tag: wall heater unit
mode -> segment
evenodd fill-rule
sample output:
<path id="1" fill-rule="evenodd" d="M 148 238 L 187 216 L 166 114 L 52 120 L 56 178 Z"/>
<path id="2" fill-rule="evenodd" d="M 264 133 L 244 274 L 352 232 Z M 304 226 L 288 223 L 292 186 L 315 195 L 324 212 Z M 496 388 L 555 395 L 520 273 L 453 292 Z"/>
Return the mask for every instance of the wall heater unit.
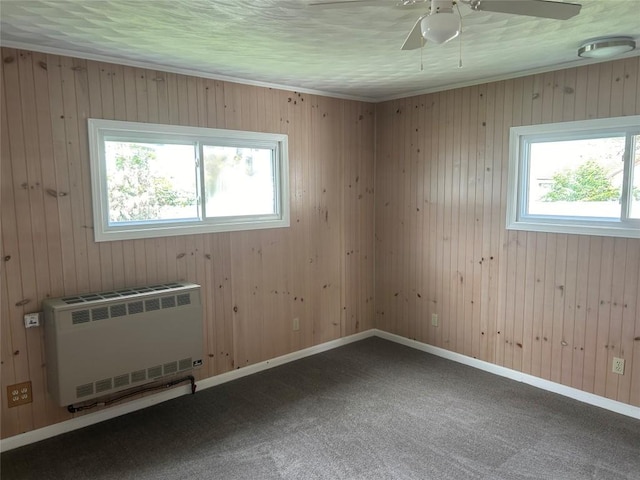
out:
<path id="1" fill-rule="evenodd" d="M 202 311 L 199 285 L 187 283 L 170 283 L 143 287 L 43 300 L 48 389 L 58 405 L 65 406 L 139 386 L 162 377 L 186 372 L 202 364 Z"/>

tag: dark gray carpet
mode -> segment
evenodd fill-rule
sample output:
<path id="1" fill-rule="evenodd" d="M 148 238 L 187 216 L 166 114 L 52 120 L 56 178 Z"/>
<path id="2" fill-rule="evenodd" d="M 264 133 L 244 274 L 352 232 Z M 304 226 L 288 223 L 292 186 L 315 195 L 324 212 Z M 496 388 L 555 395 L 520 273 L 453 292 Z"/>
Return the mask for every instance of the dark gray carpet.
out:
<path id="1" fill-rule="evenodd" d="M 372 338 L 168 402 L 118 418 L 2 454 L 1 479 L 137 479 L 467 479 L 640 479 L 640 422 L 377 338 Z"/>

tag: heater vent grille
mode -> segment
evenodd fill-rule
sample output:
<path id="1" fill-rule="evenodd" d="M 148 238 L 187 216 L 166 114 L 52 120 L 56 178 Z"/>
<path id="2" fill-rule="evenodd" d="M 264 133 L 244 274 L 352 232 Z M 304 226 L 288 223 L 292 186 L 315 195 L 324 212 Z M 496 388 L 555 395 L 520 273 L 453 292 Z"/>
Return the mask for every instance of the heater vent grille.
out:
<path id="1" fill-rule="evenodd" d="M 106 307 L 98 307 L 100 308 L 95 308 L 91 310 L 92 314 L 92 320 L 95 321 L 103 320 L 109 318 L 109 309 Z"/>
<path id="2" fill-rule="evenodd" d="M 153 299 L 147 300 L 145 302 L 146 311 L 152 311 L 159 310 L 160 308 L 160 300 L 157 298 Z"/>
<path id="3" fill-rule="evenodd" d="M 127 374 L 121 375 L 111 378 L 103 379 L 92 384 L 87 384 L 76 386 L 76 393 L 78 398 L 93 394 L 93 392 L 99 393 L 106 392 L 114 388 L 126 387 L 132 383 L 143 381 L 147 379 L 146 370 L 139 370 Z M 175 361 L 167 363 L 162 366 L 155 366 L 148 369 L 150 379 L 176 373 L 180 371 L 192 368 L 192 358 L 186 358 L 179 361 Z"/>
<path id="4" fill-rule="evenodd" d="M 128 311 L 129 315 L 133 315 L 135 314 L 142 313 L 144 310 L 142 301 L 138 301 L 134 302 L 128 303 Z"/>
<path id="5" fill-rule="evenodd" d="M 89 322 L 90 319 L 89 310 L 79 310 L 81 311 L 76 311 L 72 313 L 72 323 L 75 325 Z"/>
<path id="6" fill-rule="evenodd" d="M 148 376 L 149 380 L 150 379 L 162 376 L 162 366 L 158 365 L 150 368 L 147 370 Z"/>
<path id="7" fill-rule="evenodd" d="M 126 305 L 124 304 L 119 304 L 115 305 L 110 306 L 110 314 L 111 318 L 123 316 L 127 315 L 126 314 Z"/>
<path id="8" fill-rule="evenodd" d="M 162 307 L 163 309 L 172 308 L 176 306 L 176 303 L 175 296 L 170 296 L 172 297 L 162 297 L 161 300 Z"/>
<path id="9" fill-rule="evenodd" d="M 76 388 L 76 396 L 79 398 L 85 397 L 94 393 L 93 384 L 91 383 L 89 384 L 81 385 L 77 387 Z"/>
<path id="10" fill-rule="evenodd" d="M 180 294 L 176 296 L 178 306 L 181 306 L 188 305 L 191 303 L 189 294 Z"/>
<path id="11" fill-rule="evenodd" d="M 160 310 L 188 306 L 192 304 L 190 292 L 181 294 L 135 301 L 127 303 L 121 303 L 100 307 L 75 311 L 72 314 L 72 324 L 79 325 L 93 321 L 98 321 L 127 316 L 128 315 L 135 315 Z"/>
<path id="12" fill-rule="evenodd" d="M 143 293 L 160 292 L 185 286 L 184 284 L 178 283 L 168 283 L 149 286 L 126 289 L 116 291 L 112 291 L 67 297 L 59 299 L 66 304 L 71 305 L 89 302 L 92 302 L 103 299 L 110 299 L 123 297 L 127 297 Z"/>
<path id="13" fill-rule="evenodd" d="M 180 371 L 189 369 L 193 366 L 192 359 L 193 358 L 187 358 L 179 361 L 178 366 L 178 368 Z"/>
<path id="14" fill-rule="evenodd" d="M 132 372 L 131 376 L 132 382 L 138 382 L 146 380 L 146 370 L 137 370 L 139 371 Z"/>
<path id="15" fill-rule="evenodd" d="M 163 371 L 165 375 L 176 373 L 178 370 L 178 363 L 175 361 L 165 364 L 163 367 Z"/>
<path id="16" fill-rule="evenodd" d="M 112 389 L 113 384 L 112 383 L 112 379 L 110 378 L 108 379 L 104 379 L 99 381 L 95 383 L 95 389 L 97 393 L 104 392 Z"/>
<path id="17" fill-rule="evenodd" d="M 113 378 L 114 387 L 122 387 L 128 385 L 129 385 L 129 374 L 125 374 L 127 375 L 121 375 Z"/>

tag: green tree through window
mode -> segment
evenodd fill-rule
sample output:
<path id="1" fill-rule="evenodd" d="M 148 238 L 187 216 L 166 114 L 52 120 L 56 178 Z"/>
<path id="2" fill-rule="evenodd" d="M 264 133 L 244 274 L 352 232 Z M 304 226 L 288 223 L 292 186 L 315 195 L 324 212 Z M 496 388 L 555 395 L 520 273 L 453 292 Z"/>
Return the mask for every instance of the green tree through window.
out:
<path id="1" fill-rule="evenodd" d="M 576 201 L 597 202 L 618 200 L 620 195 L 620 190 L 613 185 L 606 169 L 594 160 L 588 160 L 577 168 L 554 174 L 552 178 L 552 182 L 549 192 L 542 197 L 542 200 L 547 202 L 566 201 Z"/>
<path id="2" fill-rule="evenodd" d="M 171 178 L 155 173 L 151 167 L 151 163 L 157 158 L 154 149 L 141 144 L 118 142 L 109 142 L 115 156 L 114 168 L 110 169 L 108 173 L 110 221 L 114 222 L 133 221 L 143 221 L 153 219 L 164 218 L 163 209 L 170 207 L 183 207 L 194 205 L 196 200 L 195 195 L 175 187 L 172 183 Z"/>

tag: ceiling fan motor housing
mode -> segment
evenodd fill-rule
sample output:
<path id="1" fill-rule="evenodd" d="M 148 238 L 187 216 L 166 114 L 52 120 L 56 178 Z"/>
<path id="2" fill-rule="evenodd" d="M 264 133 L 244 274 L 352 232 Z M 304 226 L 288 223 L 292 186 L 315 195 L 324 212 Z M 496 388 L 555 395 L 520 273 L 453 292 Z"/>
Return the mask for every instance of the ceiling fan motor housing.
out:
<path id="1" fill-rule="evenodd" d="M 431 0 L 430 13 L 431 15 L 439 13 L 448 13 L 453 12 L 454 2 L 453 0 Z"/>

